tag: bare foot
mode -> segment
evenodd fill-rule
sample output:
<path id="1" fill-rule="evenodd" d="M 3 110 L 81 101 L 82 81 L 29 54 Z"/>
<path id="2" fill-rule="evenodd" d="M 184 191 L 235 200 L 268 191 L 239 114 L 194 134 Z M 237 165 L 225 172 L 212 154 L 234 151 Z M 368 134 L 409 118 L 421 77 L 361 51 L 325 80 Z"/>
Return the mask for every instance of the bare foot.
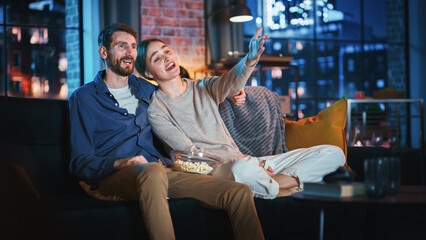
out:
<path id="1" fill-rule="evenodd" d="M 280 188 L 277 197 L 289 196 L 294 193 L 297 192 L 301 191 L 297 189 L 299 188 L 294 188 L 284 189 Z"/>
<path id="2" fill-rule="evenodd" d="M 279 185 L 280 189 L 290 189 L 294 187 L 298 187 L 300 184 L 298 178 L 296 177 L 291 176 L 283 174 L 279 174 L 274 177 L 274 178 L 277 182 Z"/>

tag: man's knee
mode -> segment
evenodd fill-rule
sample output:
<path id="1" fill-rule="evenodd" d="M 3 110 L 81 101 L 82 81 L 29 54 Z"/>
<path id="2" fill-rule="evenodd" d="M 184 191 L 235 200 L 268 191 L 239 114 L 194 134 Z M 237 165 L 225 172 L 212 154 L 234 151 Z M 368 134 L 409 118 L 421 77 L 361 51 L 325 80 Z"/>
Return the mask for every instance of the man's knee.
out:
<path id="1" fill-rule="evenodd" d="M 138 172 L 137 173 L 137 179 L 138 185 L 148 184 L 153 185 L 163 184 L 167 184 L 167 175 L 162 165 L 158 163 L 147 163 L 149 164 L 138 165 L 133 167 L 134 171 Z"/>
<path id="2" fill-rule="evenodd" d="M 233 182 L 229 182 L 229 186 L 226 187 L 227 191 L 228 194 L 224 194 L 223 196 L 229 196 L 229 200 L 238 202 L 242 200 L 243 199 L 251 199 L 253 196 L 252 192 L 249 186 L 245 184 L 241 183 Z"/>

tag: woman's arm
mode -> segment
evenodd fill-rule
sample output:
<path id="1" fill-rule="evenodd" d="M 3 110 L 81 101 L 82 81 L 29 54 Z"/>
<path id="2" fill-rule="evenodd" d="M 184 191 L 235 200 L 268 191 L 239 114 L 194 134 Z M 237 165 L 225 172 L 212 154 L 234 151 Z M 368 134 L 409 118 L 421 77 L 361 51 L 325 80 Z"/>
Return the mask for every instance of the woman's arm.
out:
<path id="1" fill-rule="evenodd" d="M 264 45 L 265 40 L 270 37 L 267 35 L 260 37 L 262 30 L 261 26 L 251 40 L 249 46 L 249 51 L 247 55 L 231 69 L 226 73 L 219 77 L 211 77 L 203 79 L 204 84 L 207 88 L 210 94 L 217 104 L 222 103 L 227 96 L 231 97 L 237 95 L 240 90 L 244 87 L 252 72 L 259 59 L 265 48 Z"/>

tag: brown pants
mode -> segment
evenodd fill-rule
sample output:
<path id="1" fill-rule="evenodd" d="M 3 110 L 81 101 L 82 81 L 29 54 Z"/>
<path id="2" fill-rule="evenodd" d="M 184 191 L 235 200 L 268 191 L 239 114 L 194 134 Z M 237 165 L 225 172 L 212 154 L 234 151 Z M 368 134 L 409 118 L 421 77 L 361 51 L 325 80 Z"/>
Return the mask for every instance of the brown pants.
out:
<path id="1" fill-rule="evenodd" d="M 144 222 L 151 239 L 175 239 L 173 227 L 168 205 L 166 197 L 175 198 L 192 198 L 197 200 L 204 206 L 217 209 L 223 209 L 227 211 L 233 228 L 235 239 L 264 239 L 261 227 L 254 204 L 252 194 L 248 186 L 231 181 L 198 174 L 192 174 L 175 171 L 167 172 L 161 164 L 157 163 L 149 163 L 125 168 L 112 175 L 107 177 L 100 182 L 99 187 L 97 191 L 104 196 L 116 196 L 128 200 L 138 200 L 140 206 Z"/>

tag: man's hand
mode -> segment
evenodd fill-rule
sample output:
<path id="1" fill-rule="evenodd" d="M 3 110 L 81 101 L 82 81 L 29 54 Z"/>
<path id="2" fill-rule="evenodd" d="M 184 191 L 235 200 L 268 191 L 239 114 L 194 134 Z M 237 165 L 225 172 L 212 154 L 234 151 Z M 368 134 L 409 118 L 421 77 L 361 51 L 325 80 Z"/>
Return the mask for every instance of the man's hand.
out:
<path id="1" fill-rule="evenodd" d="M 246 65 L 247 67 L 251 67 L 255 65 L 263 52 L 265 49 L 264 44 L 265 40 L 269 38 L 269 35 L 266 35 L 259 37 L 261 33 L 263 28 L 259 27 L 256 32 L 252 39 L 250 40 L 249 47 L 249 51 L 247 55 Z"/>
<path id="2" fill-rule="evenodd" d="M 121 169 L 125 167 L 136 165 L 139 165 L 148 163 L 144 156 L 140 155 L 139 156 L 131 157 L 130 158 L 118 159 L 114 162 L 114 167 L 117 169 Z"/>
<path id="3" fill-rule="evenodd" d="M 237 94 L 238 95 L 233 96 L 232 99 L 233 103 L 238 106 L 243 105 L 245 102 L 246 95 L 244 89 L 244 88 L 240 90 Z"/>
<path id="4" fill-rule="evenodd" d="M 275 176 L 274 171 L 269 165 L 267 169 L 264 169 L 268 175 L 272 178 Z M 265 167 L 265 161 L 263 161 L 259 163 L 259 166 L 263 168 Z"/>

